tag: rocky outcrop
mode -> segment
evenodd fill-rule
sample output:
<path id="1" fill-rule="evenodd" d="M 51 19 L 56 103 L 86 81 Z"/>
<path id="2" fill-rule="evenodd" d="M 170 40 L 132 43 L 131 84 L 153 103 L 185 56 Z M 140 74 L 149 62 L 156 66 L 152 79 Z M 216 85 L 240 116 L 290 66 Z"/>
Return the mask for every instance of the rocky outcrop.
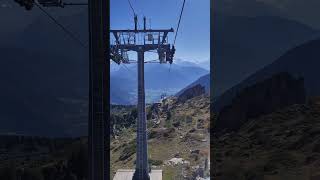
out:
<path id="1" fill-rule="evenodd" d="M 233 100 L 231 104 L 225 107 L 219 112 L 217 120 L 214 128 L 216 132 L 223 130 L 230 131 L 239 129 L 241 125 L 242 125 L 250 119 L 259 117 L 264 114 L 270 113 L 278 109 L 294 104 L 301 104 L 305 103 L 306 98 L 303 79 L 296 79 L 289 74 L 284 72 L 275 75 L 268 79 L 246 88 L 241 91 Z"/>
<path id="2" fill-rule="evenodd" d="M 205 75 L 201 77 L 189 85 L 185 88 L 178 92 L 175 96 L 177 96 L 177 97 L 181 95 L 183 93 L 188 89 L 194 86 L 200 84 L 198 85 L 204 86 L 205 90 L 207 94 L 210 94 L 210 74 L 206 74 L 208 75 Z"/>
<path id="3" fill-rule="evenodd" d="M 194 97 L 199 96 L 203 94 L 205 94 L 205 87 L 204 87 L 199 84 L 197 85 L 196 85 L 186 90 L 181 94 L 179 95 L 178 100 L 180 102 L 185 102 L 185 101 Z"/>

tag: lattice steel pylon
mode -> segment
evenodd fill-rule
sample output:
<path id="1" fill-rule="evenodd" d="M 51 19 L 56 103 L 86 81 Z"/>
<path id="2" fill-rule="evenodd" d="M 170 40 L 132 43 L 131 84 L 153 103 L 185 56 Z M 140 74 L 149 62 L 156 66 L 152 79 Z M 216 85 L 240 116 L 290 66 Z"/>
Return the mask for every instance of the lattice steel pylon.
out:
<path id="1" fill-rule="evenodd" d="M 159 56 L 159 63 L 168 63 L 172 64 L 175 51 L 174 46 L 168 44 L 168 32 L 174 32 L 173 28 L 169 29 L 146 29 L 146 18 L 144 18 L 144 29 L 139 30 L 137 27 L 137 16 L 135 16 L 135 29 L 131 30 L 110 30 L 114 37 L 114 41 L 111 45 L 111 60 L 119 64 L 122 63 L 130 63 L 129 59 L 125 57 L 123 52 L 133 51 L 137 52 L 138 74 L 138 102 L 137 106 L 138 112 L 137 131 L 136 168 L 133 177 L 134 180 L 150 180 L 149 174 L 150 170 L 148 163 L 147 138 L 147 129 L 146 116 L 145 97 L 144 74 L 144 52 L 152 50 L 156 50 Z"/>

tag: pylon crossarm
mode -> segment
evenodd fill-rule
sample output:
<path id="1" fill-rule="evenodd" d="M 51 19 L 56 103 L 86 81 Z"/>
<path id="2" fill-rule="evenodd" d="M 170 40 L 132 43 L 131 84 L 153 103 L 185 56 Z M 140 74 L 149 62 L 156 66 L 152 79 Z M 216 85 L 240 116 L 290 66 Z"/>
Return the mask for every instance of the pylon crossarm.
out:
<path id="1" fill-rule="evenodd" d="M 129 30 L 131 29 L 125 30 L 110 30 L 111 33 L 115 33 L 126 32 L 141 33 L 156 32 L 168 32 L 166 33 L 170 32 L 174 32 L 174 29 L 172 28 L 170 29 L 156 29 L 140 30 Z"/>
<path id="2" fill-rule="evenodd" d="M 115 39 L 115 43 L 118 44 L 136 45 L 136 36 L 143 33 L 144 35 L 143 45 L 144 44 L 152 44 L 161 45 L 166 44 L 167 37 L 169 32 L 174 32 L 173 28 L 169 29 L 158 29 L 138 30 L 129 30 L 131 29 L 125 30 L 110 30 L 110 33 L 112 33 Z M 147 41 L 146 39 L 147 36 Z"/>
<path id="3" fill-rule="evenodd" d="M 116 49 L 114 50 L 119 49 L 117 50 L 121 49 L 129 51 L 138 51 L 142 49 L 144 50 L 142 51 L 147 51 L 161 49 L 163 51 L 168 51 L 170 50 L 170 46 L 169 44 L 161 45 L 160 46 L 157 44 L 153 44 L 139 45 L 125 44 L 122 44 L 118 45 L 112 45 L 109 47 Z"/>

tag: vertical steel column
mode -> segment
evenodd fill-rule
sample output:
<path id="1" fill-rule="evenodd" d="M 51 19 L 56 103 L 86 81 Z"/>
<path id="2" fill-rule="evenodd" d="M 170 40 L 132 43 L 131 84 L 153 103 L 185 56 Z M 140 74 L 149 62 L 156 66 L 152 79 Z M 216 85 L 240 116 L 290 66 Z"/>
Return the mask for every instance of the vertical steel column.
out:
<path id="1" fill-rule="evenodd" d="M 108 134 L 105 136 L 106 125 L 109 114 L 107 103 L 109 103 L 109 93 L 107 83 L 109 83 L 108 74 L 109 76 L 109 61 L 106 54 L 109 46 L 109 41 L 108 32 L 109 22 L 108 18 L 109 0 L 88 0 L 89 32 L 89 41 L 90 45 L 89 62 L 89 108 L 88 137 L 89 169 L 88 180 L 106 180 L 111 178 L 106 176 L 109 169 L 108 168 L 109 155 L 105 145 L 105 138 L 109 138 Z"/>
<path id="2" fill-rule="evenodd" d="M 144 51 L 142 47 L 139 47 L 139 50 L 137 51 L 138 55 L 138 106 L 137 104 L 138 110 L 137 132 L 137 151 L 136 164 L 136 168 L 133 179 L 136 180 L 148 180 L 150 179 L 149 174 L 147 144 L 147 130 L 145 102 L 145 97 L 144 76 Z"/>

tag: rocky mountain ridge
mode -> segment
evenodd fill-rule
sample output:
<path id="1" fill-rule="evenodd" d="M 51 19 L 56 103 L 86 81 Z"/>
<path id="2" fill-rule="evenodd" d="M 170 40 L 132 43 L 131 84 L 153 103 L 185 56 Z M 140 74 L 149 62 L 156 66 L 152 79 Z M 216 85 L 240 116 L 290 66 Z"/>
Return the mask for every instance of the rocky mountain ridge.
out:
<path id="1" fill-rule="evenodd" d="M 257 83 L 251 86 L 247 87 L 238 93 L 236 97 L 234 97 L 231 104 L 225 107 L 218 113 L 218 117 L 215 123 L 214 131 L 221 131 L 223 130 L 228 131 L 237 130 L 244 124 L 249 120 L 256 118 L 264 114 L 267 114 L 287 106 L 295 104 L 303 104 L 306 100 L 306 96 L 304 84 L 304 80 L 300 78 L 297 79 L 291 76 L 289 73 L 283 72 L 274 75 L 270 78 L 263 81 Z"/>

